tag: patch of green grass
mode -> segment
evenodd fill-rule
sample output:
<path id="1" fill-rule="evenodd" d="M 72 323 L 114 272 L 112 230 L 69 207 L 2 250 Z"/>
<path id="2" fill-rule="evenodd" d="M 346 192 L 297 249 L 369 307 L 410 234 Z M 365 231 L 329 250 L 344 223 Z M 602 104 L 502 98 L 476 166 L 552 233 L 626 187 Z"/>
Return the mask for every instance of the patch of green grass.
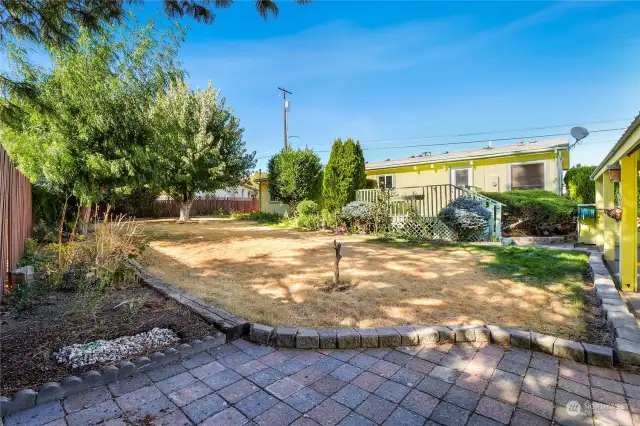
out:
<path id="1" fill-rule="evenodd" d="M 275 213 L 261 212 L 252 212 L 248 213 L 232 213 L 231 216 L 233 219 L 244 220 L 249 220 L 259 222 L 259 223 L 276 224 L 280 223 L 283 219 L 282 216 Z"/>
<path id="2" fill-rule="evenodd" d="M 390 237 L 382 237 L 368 240 L 375 243 L 389 243 L 410 246 L 416 246 L 434 250 L 467 250 L 477 254 L 478 264 L 486 268 L 487 272 L 495 276 L 512 280 L 526 285 L 530 285 L 560 294 L 568 303 L 581 310 L 584 306 L 584 288 L 582 275 L 588 264 L 588 256 L 582 253 L 544 248 L 509 246 L 502 246 L 483 244 L 442 243 L 432 242 L 411 242 Z"/>
<path id="3" fill-rule="evenodd" d="M 486 246 L 470 246 L 473 251 L 488 255 L 488 258 L 480 261 L 481 265 L 486 266 L 491 274 L 526 283 L 543 284 L 572 281 L 576 277 L 580 277 L 588 261 L 588 257 L 581 253 L 542 248 L 510 246 L 506 247 Z"/>

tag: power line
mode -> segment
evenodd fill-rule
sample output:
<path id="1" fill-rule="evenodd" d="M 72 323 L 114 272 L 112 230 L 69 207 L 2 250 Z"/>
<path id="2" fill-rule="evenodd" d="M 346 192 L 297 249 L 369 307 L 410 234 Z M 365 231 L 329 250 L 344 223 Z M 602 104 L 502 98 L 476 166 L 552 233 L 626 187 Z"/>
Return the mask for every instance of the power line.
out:
<path id="1" fill-rule="evenodd" d="M 476 140 L 441 143 L 411 145 L 387 147 L 363 148 L 364 151 L 398 149 L 428 147 L 439 146 L 460 145 L 487 142 L 487 139 L 478 139 Z M 533 139 L 550 137 L 565 136 L 568 134 L 564 131 L 563 133 L 547 134 L 542 135 L 520 136 L 515 137 L 491 139 L 492 142 L 508 141 L 513 140 Z M 623 127 L 624 128 L 618 128 L 594 130 L 590 133 L 616 131 L 624 130 L 627 128 Z M 331 152 L 328 150 L 323 150 L 321 151 L 314 151 L 317 152 Z"/>
<path id="2" fill-rule="evenodd" d="M 376 144 L 417 140 L 432 139 L 452 137 L 462 137 L 486 135 L 505 133 L 520 131 L 526 131 L 550 129 L 565 127 L 572 127 L 578 125 L 601 124 L 611 123 L 630 120 L 635 117 L 630 118 L 624 118 L 613 120 L 594 121 L 592 122 L 574 123 L 559 125 L 541 126 L 526 128 L 497 131 L 478 132 L 457 134 L 442 135 L 418 137 L 395 139 L 390 140 L 370 141 L 361 142 L 361 145 Z"/>
<path id="3" fill-rule="evenodd" d="M 398 149 L 428 147 L 472 144 L 485 142 L 489 139 L 478 139 L 465 141 L 410 145 L 385 147 L 363 148 L 363 151 Z M 398 139 L 394 140 L 367 142 L 367 144 L 380 143 L 387 143 L 396 141 L 419 140 L 443 137 L 460 137 L 466 135 L 482 135 L 496 133 L 504 133 L 513 131 L 515 130 L 509 130 L 498 132 L 482 132 L 463 134 L 444 136 L 433 136 L 418 138 Z M 493 142 L 551 137 L 566 136 L 566 132 L 561 133 L 512 137 L 506 138 L 494 138 L 490 140 Z M 593 133 L 615 131 L 625 130 L 626 126 L 620 128 L 616 128 L 593 130 L 589 132 Z M 552 128 L 571 126 L 574 124 L 529 128 L 529 130 Z M 626 120 L 625 119 L 584 123 L 583 124 L 608 123 Z M 313 150 L 317 153 L 325 153 L 330 152 L 330 150 Z M 267 158 L 272 155 L 267 155 L 256 158 L 256 160 Z M 528 129 L 522 129 L 523 131 Z"/>

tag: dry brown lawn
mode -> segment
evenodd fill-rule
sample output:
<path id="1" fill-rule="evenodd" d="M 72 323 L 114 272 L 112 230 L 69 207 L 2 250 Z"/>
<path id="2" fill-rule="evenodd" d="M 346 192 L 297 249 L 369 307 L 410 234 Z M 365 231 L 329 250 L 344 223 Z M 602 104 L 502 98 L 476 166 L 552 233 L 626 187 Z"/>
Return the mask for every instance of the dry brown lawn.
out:
<path id="1" fill-rule="evenodd" d="M 163 279 L 251 321 L 272 325 L 320 328 L 341 326 L 366 327 L 409 324 L 455 325 L 466 324 L 496 324 L 573 338 L 580 338 L 586 332 L 581 310 L 573 307 L 555 291 L 492 276 L 477 264 L 478 254 L 462 248 L 436 249 L 371 243 L 361 236 L 338 236 L 342 244 L 341 277 L 355 285 L 350 291 L 326 293 L 322 289 L 332 277 L 334 236 L 320 232 L 301 232 L 261 226 L 251 222 L 226 219 L 202 219 L 188 224 L 179 224 L 172 221 L 146 221 L 144 232 L 148 235 L 150 245 L 142 260 L 154 274 Z"/>

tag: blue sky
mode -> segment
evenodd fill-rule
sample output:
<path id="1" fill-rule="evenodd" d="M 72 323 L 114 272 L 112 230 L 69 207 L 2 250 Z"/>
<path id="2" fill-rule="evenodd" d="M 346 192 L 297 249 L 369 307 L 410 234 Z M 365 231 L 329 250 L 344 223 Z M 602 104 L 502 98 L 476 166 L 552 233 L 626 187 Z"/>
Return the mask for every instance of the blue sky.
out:
<path id="1" fill-rule="evenodd" d="M 289 131 L 293 145 L 314 147 L 325 163 L 334 137 L 352 137 L 362 141 L 367 161 L 408 156 L 424 151 L 437 152 L 476 148 L 487 144 L 402 148 L 409 145 L 567 133 L 571 126 L 515 132 L 507 130 L 623 119 L 615 122 L 584 125 L 592 130 L 626 127 L 640 108 L 640 3 L 473 2 L 353 2 L 318 1 L 303 7 L 282 1 L 279 18 L 265 22 L 256 14 L 250 2 L 240 2 L 218 14 L 212 26 L 192 24 L 180 54 L 192 86 L 205 86 L 208 79 L 221 90 L 242 121 L 248 148 L 265 157 L 283 147 L 282 102 L 276 87 L 281 85 L 292 91 Z M 623 131 L 593 133 L 572 154 L 572 163 L 597 164 Z M 502 130 L 498 134 L 373 143 L 379 141 Z M 260 159 L 257 166 L 265 169 L 267 158 Z M 509 144 L 517 141 L 500 141 L 493 145 Z"/>
<path id="2" fill-rule="evenodd" d="M 292 90 L 289 132 L 292 145 L 313 147 L 325 163 L 334 137 L 360 139 L 367 161 L 410 156 L 423 151 L 438 152 L 477 148 L 495 139 L 552 134 L 568 134 L 572 124 L 583 124 L 590 130 L 626 127 L 640 108 L 640 3 L 463 2 L 317 1 L 304 7 L 281 0 L 279 17 L 265 22 L 255 11 L 251 2 L 241 1 L 217 12 L 216 22 L 208 26 L 185 21 L 191 27 L 180 53 L 190 85 L 204 87 L 210 79 L 223 93 L 241 121 L 248 149 L 257 151 L 258 168 L 266 168 L 267 158 L 283 146 L 282 100 L 276 86 Z M 598 164 L 623 131 L 595 132 L 572 152 L 572 163 Z M 401 148 L 407 145 L 456 142 L 482 139 L 478 144 Z M 147 2 L 138 17 L 152 16 L 162 5 L 158 2 Z M 458 137 L 418 138 L 494 131 L 501 133 Z M 512 131 L 555 125 L 562 127 Z M 493 141 L 494 146 L 518 141 Z"/>

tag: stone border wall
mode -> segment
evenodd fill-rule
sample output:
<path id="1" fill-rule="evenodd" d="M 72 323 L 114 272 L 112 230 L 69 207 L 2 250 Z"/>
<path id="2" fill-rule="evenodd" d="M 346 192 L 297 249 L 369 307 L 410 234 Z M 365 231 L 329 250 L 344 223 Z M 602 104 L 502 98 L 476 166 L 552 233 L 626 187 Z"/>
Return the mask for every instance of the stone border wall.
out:
<path id="1" fill-rule="evenodd" d="M 99 386 L 108 384 L 136 374 L 149 371 L 165 365 L 191 356 L 226 343 L 226 335 L 217 332 L 214 336 L 206 336 L 201 340 L 194 340 L 188 344 L 184 343 L 174 348 L 167 349 L 163 352 L 154 352 L 148 357 L 139 357 L 134 362 L 128 361 L 122 361 L 115 365 L 107 365 L 99 371 L 93 370 L 84 373 L 82 377 L 72 376 L 67 377 L 59 382 L 51 382 L 41 385 L 38 390 L 28 389 L 20 390 L 11 397 L 0 396 L 0 418 L 44 403 L 58 400 L 77 393 Z"/>
<path id="2" fill-rule="evenodd" d="M 610 331 L 617 359 L 622 364 L 640 365 L 640 329 L 635 317 L 629 310 L 621 296 L 609 272 L 604 263 L 602 253 L 591 253 L 589 259 L 591 272 L 596 290 L 596 294 Z"/>
<path id="3" fill-rule="evenodd" d="M 136 272 L 141 282 L 162 294 L 166 297 L 174 300 L 187 308 L 195 314 L 199 316 L 208 323 L 213 325 L 224 333 L 228 340 L 234 340 L 249 333 L 250 325 L 248 321 L 238 317 L 218 307 L 211 303 L 206 302 L 202 299 L 184 292 L 172 285 L 154 276 L 145 268 L 133 259 L 129 259 L 128 263 Z"/>
<path id="4" fill-rule="evenodd" d="M 612 348 L 581 342 L 577 342 L 529 331 L 518 330 L 500 326 L 457 326 L 453 327 L 437 326 L 402 326 L 358 329 L 358 328 L 327 330 L 282 327 L 274 328 L 260 324 L 251 324 L 250 341 L 281 347 L 304 349 L 344 349 L 413 346 L 452 343 L 493 343 L 504 346 L 511 346 L 523 349 L 529 349 L 580 362 L 603 367 L 613 367 L 614 355 Z"/>
<path id="5" fill-rule="evenodd" d="M 561 244 L 565 243 L 565 236 L 538 237 L 532 236 L 530 237 L 507 237 L 512 241 L 514 245 L 521 246 L 549 245 L 557 244 Z"/>

